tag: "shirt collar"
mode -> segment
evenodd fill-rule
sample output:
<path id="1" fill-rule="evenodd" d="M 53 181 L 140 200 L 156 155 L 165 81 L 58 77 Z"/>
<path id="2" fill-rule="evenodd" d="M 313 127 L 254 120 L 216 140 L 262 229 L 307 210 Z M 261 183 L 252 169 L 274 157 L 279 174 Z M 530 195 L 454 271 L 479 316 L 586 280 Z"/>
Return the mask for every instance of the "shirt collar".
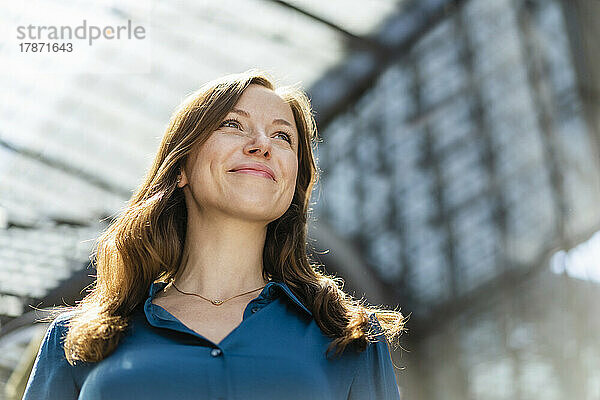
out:
<path id="1" fill-rule="evenodd" d="M 258 297 L 267 300 L 271 300 L 277 297 L 282 292 L 284 293 L 286 298 L 309 315 L 312 316 L 312 312 L 296 297 L 286 283 L 281 281 L 270 281 L 262 290 Z M 151 284 L 148 294 L 149 294 L 149 299 L 153 299 L 157 292 L 163 289 L 167 284 L 167 282 L 155 282 Z"/>

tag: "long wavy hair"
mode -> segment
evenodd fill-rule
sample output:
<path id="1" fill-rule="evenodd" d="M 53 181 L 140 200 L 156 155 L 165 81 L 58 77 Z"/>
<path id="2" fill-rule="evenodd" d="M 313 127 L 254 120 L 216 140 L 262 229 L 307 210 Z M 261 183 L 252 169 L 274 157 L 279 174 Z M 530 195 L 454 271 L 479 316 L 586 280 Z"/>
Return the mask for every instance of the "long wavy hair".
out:
<path id="1" fill-rule="evenodd" d="M 323 266 L 310 262 L 306 249 L 307 222 L 312 189 L 319 176 L 313 152 L 319 140 L 310 100 L 298 85 L 277 87 L 266 72 L 252 68 L 242 73 L 227 75 L 209 82 L 185 98 L 172 115 L 153 162 L 144 179 L 121 212 L 97 239 L 92 261 L 96 264 L 97 276 L 87 295 L 75 306 L 66 309 L 75 311 L 67 323 L 68 330 L 64 343 L 65 356 L 69 363 L 101 361 L 115 350 L 135 308 L 146 300 L 149 286 L 155 281 L 167 281 L 174 277 L 181 262 L 186 237 L 187 211 L 183 192 L 176 185 L 179 168 L 183 166 L 188 155 L 194 146 L 203 144 L 237 102 L 249 84 L 258 84 L 274 91 L 291 107 L 299 136 L 297 183 L 291 204 L 282 216 L 268 225 L 263 254 L 263 277 L 285 282 L 293 292 L 312 312 L 315 320 L 323 333 L 332 339 L 326 353 L 327 358 L 335 348 L 335 356 L 340 356 L 349 344 L 363 352 L 377 335 L 368 317 L 374 312 L 389 343 L 403 332 L 406 319 L 399 311 L 370 306 L 362 299 L 358 300 L 343 292 L 343 280 L 318 271 Z"/>

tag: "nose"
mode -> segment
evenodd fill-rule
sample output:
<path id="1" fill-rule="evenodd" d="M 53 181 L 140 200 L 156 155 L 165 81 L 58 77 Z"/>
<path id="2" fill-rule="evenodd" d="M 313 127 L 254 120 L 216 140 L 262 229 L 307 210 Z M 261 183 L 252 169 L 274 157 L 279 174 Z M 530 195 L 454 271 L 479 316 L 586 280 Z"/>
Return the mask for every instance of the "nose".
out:
<path id="1" fill-rule="evenodd" d="M 244 153 L 250 155 L 262 155 L 266 157 L 266 158 L 270 158 L 271 154 L 271 148 L 272 144 L 267 136 L 264 132 L 257 132 L 256 134 L 252 135 L 252 137 L 244 147 Z"/>

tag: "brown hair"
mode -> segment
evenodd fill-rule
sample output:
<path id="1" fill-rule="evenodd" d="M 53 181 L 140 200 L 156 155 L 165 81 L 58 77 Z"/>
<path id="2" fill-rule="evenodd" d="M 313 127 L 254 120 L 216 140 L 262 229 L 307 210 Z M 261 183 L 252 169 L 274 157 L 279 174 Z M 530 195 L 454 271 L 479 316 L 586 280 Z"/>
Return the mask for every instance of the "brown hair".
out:
<path id="1" fill-rule="evenodd" d="M 343 281 L 318 271 L 319 265 L 311 264 L 306 251 L 306 237 L 310 195 L 314 184 L 318 179 L 318 171 L 313 154 L 318 140 L 316 125 L 309 100 L 305 93 L 295 85 L 276 88 L 271 78 L 262 70 L 252 69 L 239 74 L 231 74 L 209 82 L 187 97 L 173 113 L 153 163 L 142 182 L 120 214 L 97 239 L 94 253 L 97 272 L 97 277 L 90 292 L 72 309 L 76 311 L 69 321 L 64 347 L 65 355 L 69 363 L 100 361 L 114 351 L 134 309 L 146 299 L 149 286 L 157 280 L 165 281 L 174 277 L 180 264 L 185 240 L 187 213 L 183 192 L 176 185 L 178 170 L 184 163 L 193 146 L 202 145 L 236 103 L 249 84 L 257 84 L 273 90 L 291 106 L 299 136 L 297 183 L 291 205 L 282 216 L 268 225 L 263 255 L 263 277 L 285 282 L 299 299 L 312 311 L 315 320 L 323 333 L 333 339 L 325 355 L 335 348 L 335 355 L 340 355 L 350 343 L 363 352 L 374 337 L 369 321 L 369 314 L 375 313 L 387 340 L 392 340 L 404 330 L 405 319 L 399 311 L 367 306 L 343 292 Z"/>

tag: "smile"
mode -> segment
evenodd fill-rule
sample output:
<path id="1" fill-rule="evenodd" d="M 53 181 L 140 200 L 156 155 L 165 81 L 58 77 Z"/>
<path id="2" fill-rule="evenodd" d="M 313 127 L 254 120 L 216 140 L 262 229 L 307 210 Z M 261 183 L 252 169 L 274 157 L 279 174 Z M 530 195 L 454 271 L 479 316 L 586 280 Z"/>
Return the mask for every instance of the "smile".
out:
<path id="1" fill-rule="evenodd" d="M 262 171 L 251 169 L 240 169 L 235 171 L 231 171 L 231 172 L 236 173 L 240 173 L 257 176 L 267 178 L 271 180 L 272 180 L 272 178 L 270 174 L 264 171 Z"/>

